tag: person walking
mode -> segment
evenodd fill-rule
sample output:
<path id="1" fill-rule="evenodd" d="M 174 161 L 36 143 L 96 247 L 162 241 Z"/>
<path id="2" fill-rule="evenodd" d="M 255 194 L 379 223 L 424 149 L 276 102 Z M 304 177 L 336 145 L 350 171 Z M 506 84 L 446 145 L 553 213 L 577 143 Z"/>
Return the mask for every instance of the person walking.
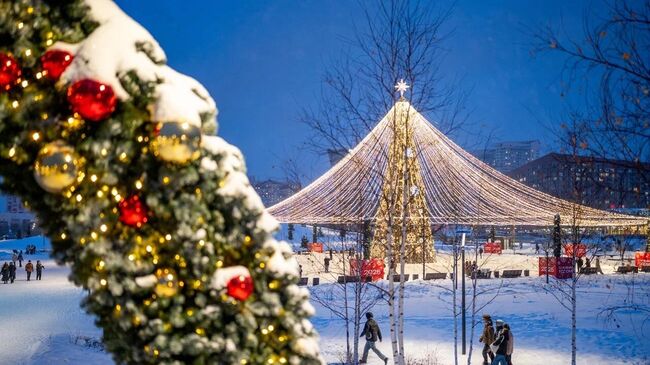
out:
<path id="1" fill-rule="evenodd" d="M 366 315 L 367 320 L 365 324 L 364 328 L 360 336 L 366 338 L 366 342 L 361 360 L 358 362 L 361 364 L 367 363 L 368 354 L 371 348 L 386 365 L 388 361 L 388 357 L 387 357 L 377 349 L 375 345 L 377 340 L 382 341 L 382 337 L 380 329 L 371 312 L 367 312 Z"/>
<path id="2" fill-rule="evenodd" d="M 14 262 L 11 262 L 9 265 L 9 279 L 12 284 L 14 283 L 16 276 L 16 267 Z"/>
<path id="3" fill-rule="evenodd" d="M 42 271 L 44 267 L 41 263 L 40 260 L 37 260 L 36 269 L 36 280 L 41 280 L 42 275 Z"/>
<path id="4" fill-rule="evenodd" d="M 511 329 L 508 323 L 504 324 L 504 328 L 507 330 L 508 338 L 506 357 L 507 365 L 512 365 L 512 355 L 514 347 L 514 337 L 511 330 Z"/>
<path id="5" fill-rule="evenodd" d="M 4 262 L 4 263 L 0 271 L 1 280 L 5 283 L 6 285 L 9 280 L 9 276 L 10 274 L 9 270 L 9 266 L 7 262 Z"/>
<path id="6" fill-rule="evenodd" d="M 484 344 L 482 352 L 483 358 L 483 365 L 487 365 L 494 360 L 494 355 L 490 349 L 490 345 L 495 339 L 495 335 L 492 320 L 490 315 L 484 313 L 483 318 L 483 322 L 484 326 L 483 331 L 478 341 Z M 488 355 L 490 359 L 490 362 L 488 362 Z"/>
<path id="7" fill-rule="evenodd" d="M 600 262 L 600 261 L 599 257 L 596 257 L 595 264 L 596 272 L 600 274 L 604 274 L 601 267 Z"/>
<path id="8" fill-rule="evenodd" d="M 31 275 L 34 270 L 33 263 L 32 265 L 31 260 L 29 260 L 25 267 L 25 270 L 27 274 L 27 281 L 30 281 Z"/>
<path id="9" fill-rule="evenodd" d="M 478 251 L 479 252 L 479 256 L 482 260 L 483 249 L 481 246 Z"/>
<path id="10" fill-rule="evenodd" d="M 492 365 L 507 365 L 507 358 L 506 358 L 508 346 L 508 337 L 509 339 L 508 330 L 504 326 L 504 321 L 500 320 L 496 320 L 496 328 L 497 334 L 496 339 L 491 345 L 491 350 L 496 354 L 491 364 Z"/>
<path id="11" fill-rule="evenodd" d="M 14 265 L 15 265 L 15 264 L 18 259 L 17 251 L 15 250 L 14 249 L 12 256 L 12 261 Z"/>
<path id="12" fill-rule="evenodd" d="M 23 255 L 23 254 L 22 250 L 21 250 L 18 255 L 17 259 L 19 263 L 19 267 L 22 267 L 22 261 L 24 260 Z"/>
<path id="13" fill-rule="evenodd" d="M 324 269 L 325 273 L 329 273 L 329 267 L 331 258 L 325 257 L 324 260 Z"/>

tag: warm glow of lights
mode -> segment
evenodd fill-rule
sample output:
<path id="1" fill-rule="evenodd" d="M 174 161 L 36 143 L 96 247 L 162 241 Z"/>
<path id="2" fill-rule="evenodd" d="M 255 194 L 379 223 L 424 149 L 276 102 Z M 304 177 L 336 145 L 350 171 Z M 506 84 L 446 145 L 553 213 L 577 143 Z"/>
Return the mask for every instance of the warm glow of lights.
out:
<path id="1" fill-rule="evenodd" d="M 382 200 L 386 201 L 389 197 L 381 197 L 385 179 L 391 180 L 399 171 L 388 170 L 390 149 L 395 137 L 396 117 L 403 118 L 407 115 L 409 146 L 413 147 L 411 151 L 405 149 L 401 163 L 414 166 L 411 160 L 417 161 L 419 180 L 415 185 L 416 189 L 401 190 L 422 197 L 427 207 L 420 212 L 418 208 L 408 216 L 407 220 L 427 221 L 429 226 L 442 224 L 506 226 L 552 226 L 554 214 L 561 214 L 563 224 L 570 224 L 576 210 L 580 211 L 579 226 L 638 226 L 646 224 L 646 218 L 613 213 L 578 205 L 535 190 L 497 171 L 465 151 L 439 131 L 414 109 L 409 102 L 404 100 L 397 103 L 367 136 L 338 163 L 323 175 L 296 194 L 267 209 L 281 223 L 331 224 L 356 224 L 373 221 Z"/>

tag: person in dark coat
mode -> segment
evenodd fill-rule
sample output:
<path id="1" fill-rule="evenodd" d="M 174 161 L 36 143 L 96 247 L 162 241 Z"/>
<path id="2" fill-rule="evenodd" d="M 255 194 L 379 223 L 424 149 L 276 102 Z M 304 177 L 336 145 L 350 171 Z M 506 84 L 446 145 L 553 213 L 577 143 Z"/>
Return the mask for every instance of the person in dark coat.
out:
<path id="1" fill-rule="evenodd" d="M 331 259 L 327 257 L 325 257 L 324 260 L 324 270 L 327 274 L 329 271 L 330 261 Z"/>
<path id="2" fill-rule="evenodd" d="M 22 261 L 24 260 L 22 250 L 21 250 L 18 255 L 17 259 L 19 263 L 19 267 L 22 267 Z"/>
<path id="3" fill-rule="evenodd" d="M 484 344 L 482 352 L 483 358 L 484 359 L 483 364 L 488 365 L 494 358 L 494 354 L 491 352 L 490 345 L 495 339 L 495 334 L 492 321 L 491 316 L 487 314 L 483 314 L 483 322 L 484 326 L 483 331 L 478 341 Z M 488 363 L 488 357 L 489 356 L 490 360 Z"/>
<path id="4" fill-rule="evenodd" d="M 512 365 L 512 355 L 514 348 L 514 337 L 510 328 L 509 324 L 505 323 L 507 324 L 504 324 L 504 328 L 507 330 L 508 338 L 507 350 L 506 357 L 507 363 L 508 365 Z"/>
<path id="5" fill-rule="evenodd" d="M 1 280 L 6 284 L 9 280 L 10 273 L 9 270 L 9 266 L 7 262 L 5 262 L 2 267 L 0 271 Z"/>
<path id="6" fill-rule="evenodd" d="M 9 279 L 11 283 L 14 283 L 16 276 L 16 268 L 15 263 L 11 262 L 9 265 Z"/>
<path id="7" fill-rule="evenodd" d="M 377 340 L 382 341 L 382 337 L 380 329 L 371 312 L 367 312 L 366 315 L 367 320 L 361 333 L 360 337 L 366 337 L 366 342 L 361 360 L 358 362 L 361 364 L 367 363 L 368 354 L 371 348 L 383 362 L 387 365 L 388 358 L 376 348 L 375 344 Z"/>
<path id="8" fill-rule="evenodd" d="M 41 260 L 37 260 L 36 269 L 36 280 L 41 280 L 42 275 L 42 271 L 44 268 L 44 267 L 40 261 Z"/>
<path id="9" fill-rule="evenodd" d="M 31 260 L 29 260 L 25 267 L 25 269 L 27 276 L 27 281 L 30 281 L 31 275 L 34 270 L 33 263 L 32 265 Z"/>
<path id="10" fill-rule="evenodd" d="M 492 350 L 496 353 L 491 365 L 507 365 L 507 361 L 508 341 L 509 337 L 508 330 L 504 326 L 504 322 L 501 320 L 496 320 L 496 329 L 497 331 L 496 340 L 491 344 Z"/>

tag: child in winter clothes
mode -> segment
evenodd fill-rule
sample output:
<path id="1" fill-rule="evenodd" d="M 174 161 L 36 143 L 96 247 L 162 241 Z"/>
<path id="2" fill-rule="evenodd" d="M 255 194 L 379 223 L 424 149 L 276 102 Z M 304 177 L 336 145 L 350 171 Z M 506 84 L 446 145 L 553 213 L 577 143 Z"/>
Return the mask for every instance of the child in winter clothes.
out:
<path id="1" fill-rule="evenodd" d="M 29 260 L 25 267 L 25 270 L 27 274 L 27 281 L 30 281 L 30 278 L 32 273 L 34 269 L 33 265 L 31 262 L 31 260 Z"/>

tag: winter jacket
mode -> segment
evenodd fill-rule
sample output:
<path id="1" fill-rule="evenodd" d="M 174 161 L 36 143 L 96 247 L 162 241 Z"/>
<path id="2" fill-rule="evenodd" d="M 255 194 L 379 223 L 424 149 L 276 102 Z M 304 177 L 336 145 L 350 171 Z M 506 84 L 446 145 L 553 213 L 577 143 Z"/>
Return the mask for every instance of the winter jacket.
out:
<path id="1" fill-rule="evenodd" d="M 367 341 L 375 342 L 379 339 L 381 342 L 382 338 L 380 329 L 377 323 L 373 318 L 368 319 L 360 336 L 361 337 L 365 337 Z"/>
<path id="2" fill-rule="evenodd" d="M 27 263 L 25 266 L 25 271 L 30 273 L 33 272 L 34 268 L 33 269 L 33 264 L 31 263 Z"/>
<path id="3" fill-rule="evenodd" d="M 9 267 L 10 266 L 6 265 L 2 267 L 0 274 L 2 278 L 0 279 L 3 281 L 8 281 L 9 279 L 10 272 Z"/>
<path id="4" fill-rule="evenodd" d="M 488 325 L 484 323 L 484 328 L 481 336 L 480 337 L 479 342 L 482 342 L 486 344 L 491 344 L 495 339 L 495 335 L 493 326 L 491 320 Z"/>
<path id="5" fill-rule="evenodd" d="M 511 331 L 509 330 L 507 331 L 508 337 L 507 349 L 506 354 L 508 355 L 512 355 L 514 346 L 514 337 Z"/>
<path id="6" fill-rule="evenodd" d="M 496 355 L 507 355 L 508 343 L 509 336 L 508 332 L 509 332 L 507 329 L 503 328 L 498 332 L 496 340 L 492 343 L 492 346 L 496 346 L 497 348 Z"/>
<path id="7" fill-rule="evenodd" d="M 36 271 L 39 272 L 41 272 L 44 267 L 41 263 L 37 263 L 36 267 Z"/>
<path id="8" fill-rule="evenodd" d="M 16 266 L 14 265 L 9 265 L 9 275 L 10 279 L 13 278 L 15 279 L 16 275 Z"/>

